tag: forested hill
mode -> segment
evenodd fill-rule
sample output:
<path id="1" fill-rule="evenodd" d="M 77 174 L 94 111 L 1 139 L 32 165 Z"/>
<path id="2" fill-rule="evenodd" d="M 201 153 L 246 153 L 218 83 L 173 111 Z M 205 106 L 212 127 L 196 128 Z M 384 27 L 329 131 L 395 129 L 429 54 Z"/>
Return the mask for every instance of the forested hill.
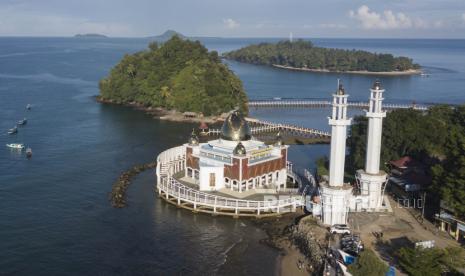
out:
<path id="1" fill-rule="evenodd" d="M 120 103 L 128 103 L 135 102 L 150 107 L 162 107 L 171 110 L 201 112 L 205 115 L 215 115 L 232 110 L 237 107 L 246 112 L 247 97 L 243 88 L 242 83 L 226 65 L 222 63 L 216 51 L 209 52 L 199 41 L 184 40 L 175 36 L 163 44 L 159 45 L 154 42 L 149 45 L 149 49 L 130 55 L 125 55 L 121 61 L 112 69 L 108 77 L 100 80 L 100 99 Z"/>
<path id="2" fill-rule="evenodd" d="M 419 65 L 413 63 L 412 59 L 405 57 L 395 57 L 390 54 L 380 54 L 357 50 L 348 50 L 316 47 L 309 41 L 298 40 L 294 42 L 284 41 L 276 43 L 264 43 L 252 45 L 233 51 L 224 54 L 225 58 L 248 63 L 264 65 L 277 65 L 302 69 L 309 69 L 338 72 L 351 71 L 386 72 L 396 72 L 405 71 L 413 69 L 419 69 Z"/>

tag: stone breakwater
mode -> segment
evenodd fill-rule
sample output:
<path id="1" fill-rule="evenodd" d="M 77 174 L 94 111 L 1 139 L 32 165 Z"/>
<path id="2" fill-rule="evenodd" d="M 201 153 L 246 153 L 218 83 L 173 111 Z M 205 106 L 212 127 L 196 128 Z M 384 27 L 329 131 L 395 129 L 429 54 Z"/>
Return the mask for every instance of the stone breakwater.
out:
<path id="1" fill-rule="evenodd" d="M 156 167 L 156 161 L 145 164 L 137 165 L 126 171 L 122 173 L 112 187 L 112 190 L 109 195 L 109 200 L 114 208 L 122 208 L 127 206 L 126 197 L 126 192 L 128 188 L 131 183 L 132 178 L 138 174 L 148 169 L 152 169 Z"/>

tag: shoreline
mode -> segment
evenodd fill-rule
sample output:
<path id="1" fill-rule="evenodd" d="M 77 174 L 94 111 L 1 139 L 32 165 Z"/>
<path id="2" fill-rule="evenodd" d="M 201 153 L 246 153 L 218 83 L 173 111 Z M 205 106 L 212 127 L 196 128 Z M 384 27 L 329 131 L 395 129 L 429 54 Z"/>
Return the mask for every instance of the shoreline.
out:
<path id="1" fill-rule="evenodd" d="M 95 96 L 95 100 L 100 103 L 131 107 L 144 112 L 150 115 L 155 119 L 170 121 L 174 122 L 197 123 L 206 122 L 204 123 L 212 124 L 217 123 L 223 121 L 223 118 L 220 116 L 213 116 L 185 117 L 183 113 L 175 110 L 168 110 L 162 107 L 147 107 L 137 102 L 123 103 L 116 102 L 110 99 L 106 99 L 102 98 L 98 95 L 99 96 Z"/>
<path id="2" fill-rule="evenodd" d="M 152 108 L 154 107 L 146 107 L 140 104 L 135 102 L 127 103 L 119 103 L 112 100 L 103 99 L 99 96 L 95 96 L 95 100 L 100 103 L 105 104 L 109 104 L 122 106 L 131 107 L 137 110 L 142 111 L 152 116 L 153 119 L 171 121 L 169 122 L 188 123 L 194 123 L 199 124 L 204 122 L 210 125 L 221 124 L 225 119 L 221 116 L 198 117 L 194 118 L 187 118 L 180 112 L 174 111 L 170 111 L 160 107 Z M 330 141 L 329 138 L 307 137 L 291 136 L 283 135 L 283 142 L 288 145 L 298 145 L 321 144 L 329 144 Z M 261 137 L 265 142 L 269 144 L 275 142 L 275 132 L 271 132 L 263 134 L 266 136 L 273 133 L 272 137 Z M 204 137 L 201 134 L 200 137 Z M 259 134 L 256 136 L 260 136 Z"/>
<path id="3" fill-rule="evenodd" d="M 281 276 L 307 275 L 317 273 L 322 270 L 321 254 L 325 254 L 323 248 L 327 248 L 324 244 L 326 230 L 315 223 L 311 222 L 312 218 L 308 217 L 301 211 L 290 214 L 286 214 L 279 218 L 266 218 L 256 222 L 257 227 L 266 233 L 267 238 L 261 241 L 264 244 L 279 251 L 279 255 L 275 258 L 275 274 Z"/>
<path id="4" fill-rule="evenodd" d="M 281 69 L 297 71 L 301 71 L 319 73 L 326 73 L 347 74 L 370 75 L 396 76 L 404 76 L 417 75 L 422 73 L 422 69 L 410 69 L 406 71 L 391 71 L 383 72 L 361 71 L 332 71 L 325 69 L 300 68 L 294 67 L 275 64 L 273 64 L 272 67 Z"/>

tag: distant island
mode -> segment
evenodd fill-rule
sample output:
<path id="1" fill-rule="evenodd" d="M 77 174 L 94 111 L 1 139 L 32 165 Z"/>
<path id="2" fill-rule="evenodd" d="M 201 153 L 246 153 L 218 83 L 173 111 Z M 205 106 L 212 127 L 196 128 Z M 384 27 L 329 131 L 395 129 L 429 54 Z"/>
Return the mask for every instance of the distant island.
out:
<path id="1" fill-rule="evenodd" d="M 107 36 L 100 34 L 92 33 L 89 33 L 85 34 L 77 34 L 73 36 L 76 38 L 108 38 Z"/>
<path id="2" fill-rule="evenodd" d="M 353 73 L 362 74 L 386 74 L 391 75 L 414 74 L 421 73 L 419 64 L 413 63 L 412 59 L 405 57 L 395 57 L 390 54 L 381 54 L 358 50 L 350 50 L 315 47 L 311 41 L 298 40 L 294 42 L 284 41 L 276 43 L 263 43 L 255 45 L 251 45 L 240 49 L 225 53 L 223 57 L 236 61 L 254 64 L 272 66 L 285 69 L 319 72 Z"/>
<path id="3" fill-rule="evenodd" d="M 174 36 L 176 36 L 182 39 L 186 39 L 187 37 L 180 33 L 173 30 L 168 30 L 163 33 L 163 34 L 155 36 L 150 36 L 146 38 L 149 38 L 150 40 L 154 40 L 158 42 L 164 42 L 170 39 Z"/>
<path id="4" fill-rule="evenodd" d="M 207 116 L 215 116 L 233 109 L 238 108 L 247 114 L 247 97 L 240 80 L 221 60 L 216 51 L 209 52 L 199 41 L 184 40 L 176 35 L 161 45 L 155 42 L 149 43 L 149 49 L 130 55 L 125 55 L 121 61 L 112 69 L 108 77 L 101 80 L 99 85 L 100 89 L 99 101 L 121 104 L 129 104 L 141 106 L 148 108 L 160 108 L 166 111 L 193 112 Z"/>

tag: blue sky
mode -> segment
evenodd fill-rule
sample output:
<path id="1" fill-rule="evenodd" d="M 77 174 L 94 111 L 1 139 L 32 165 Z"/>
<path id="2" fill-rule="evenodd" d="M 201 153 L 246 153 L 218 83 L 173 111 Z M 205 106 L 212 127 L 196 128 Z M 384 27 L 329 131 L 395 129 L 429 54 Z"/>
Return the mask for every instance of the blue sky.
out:
<path id="1" fill-rule="evenodd" d="M 355 37 L 420 38 L 465 38 L 465 0 L 367 0 L 363 1 L 355 0 L 236 0 L 229 1 L 219 0 L 83 0 L 0 0 L 0 36 L 69 36 L 78 33 L 100 33 L 112 36 L 125 37 L 146 36 L 159 34 L 168 29 L 173 29 L 186 35 L 195 36 L 250 37 L 287 37 L 291 31 L 294 37 Z"/>

